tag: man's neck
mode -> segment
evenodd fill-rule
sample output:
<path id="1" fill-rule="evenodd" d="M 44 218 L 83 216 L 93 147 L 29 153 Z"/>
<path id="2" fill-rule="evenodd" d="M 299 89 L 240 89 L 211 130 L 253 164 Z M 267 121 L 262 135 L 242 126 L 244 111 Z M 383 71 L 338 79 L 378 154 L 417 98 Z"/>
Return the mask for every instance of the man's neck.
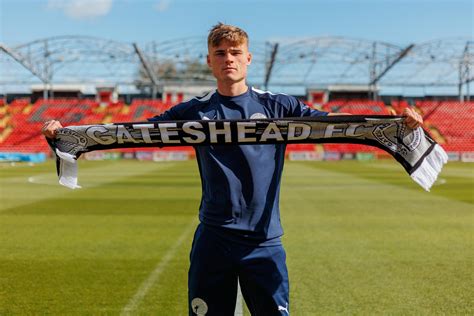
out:
<path id="1" fill-rule="evenodd" d="M 220 94 L 224 96 L 237 96 L 243 94 L 248 91 L 248 86 L 246 85 L 244 81 L 240 82 L 231 84 L 217 83 L 217 89 Z"/>

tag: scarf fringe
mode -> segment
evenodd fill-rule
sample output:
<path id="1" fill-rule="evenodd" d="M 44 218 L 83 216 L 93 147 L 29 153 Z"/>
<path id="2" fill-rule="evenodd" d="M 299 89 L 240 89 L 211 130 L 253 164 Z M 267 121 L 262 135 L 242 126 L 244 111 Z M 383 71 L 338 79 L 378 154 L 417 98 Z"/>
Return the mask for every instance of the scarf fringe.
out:
<path id="1" fill-rule="evenodd" d="M 411 178 L 428 192 L 436 180 L 443 167 L 443 165 L 447 163 L 448 157 L 445 151 L 440 145 L 436 144 L 433 149 L 431 153 L 427 156 L 425 158 L 421 165 L 411 174 Z"/>
<path id="2" fill-rule="evenodd" d="M 71 189 L 77 189 L 82 187 L 78 185 L 78 170 L 77 161 L 75 156 L 68 153 L 61 152 L 57 148 L 55 151 L 57 156 L 60 158 L 59 181 L 60 184 L 67 187 Z"/>

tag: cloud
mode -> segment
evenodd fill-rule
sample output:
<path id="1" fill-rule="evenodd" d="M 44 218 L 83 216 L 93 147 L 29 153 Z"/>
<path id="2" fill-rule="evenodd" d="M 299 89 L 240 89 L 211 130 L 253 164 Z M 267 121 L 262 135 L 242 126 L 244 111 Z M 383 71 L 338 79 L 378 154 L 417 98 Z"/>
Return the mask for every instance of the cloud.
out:
<path id="1" fill-rule="evenodd" d="M 159 12 L 163 12 L 167 10 L 169 7 L 171 3 L 171 0 L 160 0 L 155 4 L 154 9 L 157 10 Z"/>
<path id="2" fill-rule="evenodd" d="M 48 8 L 62 11 L 69 17 L 76 19 L 85 19 L 97 17 L 106 15 L 110 12 L 112 5 L 113 0 L 48 0 Z"/>

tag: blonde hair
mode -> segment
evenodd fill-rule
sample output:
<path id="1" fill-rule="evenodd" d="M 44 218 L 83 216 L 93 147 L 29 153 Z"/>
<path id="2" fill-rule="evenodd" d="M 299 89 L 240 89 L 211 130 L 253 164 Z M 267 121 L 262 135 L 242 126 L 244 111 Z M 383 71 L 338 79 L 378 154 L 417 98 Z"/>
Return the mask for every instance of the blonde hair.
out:
<path id="1" fill-rule="evenodd" d="M 246 32 L 238 27 L 224 24 L 220 22 L 212 28 L 209 33 L 208 38 L 208 47 L 215 47 L 219 45 L 223 40 L 227 40 L 233 44 L 241 45 L 242 44 L 248 44 L 248 36 Z"/>

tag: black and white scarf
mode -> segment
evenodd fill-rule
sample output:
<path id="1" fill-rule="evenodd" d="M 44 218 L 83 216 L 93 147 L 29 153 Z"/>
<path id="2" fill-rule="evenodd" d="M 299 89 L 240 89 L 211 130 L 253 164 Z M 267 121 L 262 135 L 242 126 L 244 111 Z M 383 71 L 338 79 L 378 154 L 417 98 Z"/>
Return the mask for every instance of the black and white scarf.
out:
<path id="1" fill-rule="evenodd" d="M 56 138 L 48 141 L 56 154 L 57 160 L 57 170 L 60 184 L 72 188 L 79 188 L 77 181 L 77 159 L 82 153 L 98 150 L 139 147 L 157 147 L 190 145 L 195 146 L 295 143 L 349 143 L 370 145 L 383 149 L 394 157 L 405 169 L 412 178 L 428 192 L 448 158 L 443 149 L 419 127 L 413 131 L 406 125 L 403 117 L 387 116 L 357 116 L 341 116 L 240 120 L 157 121 L 74 126 L 58 129 Z"/>

